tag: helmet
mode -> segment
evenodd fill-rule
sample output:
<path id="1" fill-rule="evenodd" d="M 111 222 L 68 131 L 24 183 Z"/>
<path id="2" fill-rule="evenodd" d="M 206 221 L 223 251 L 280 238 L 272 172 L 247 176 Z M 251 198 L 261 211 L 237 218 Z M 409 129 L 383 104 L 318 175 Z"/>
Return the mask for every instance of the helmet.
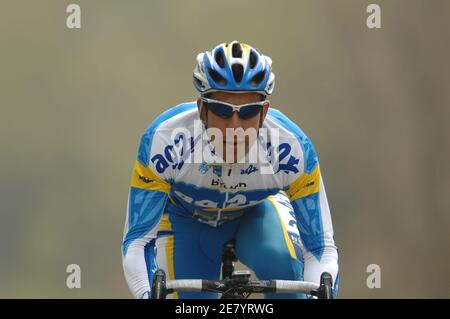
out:
<path id="1" fill-rule="evenodd" d="M 250 91 L 262 94 L 265 96 L 271 94 L 273 90 L 275 76 L 271 70 L 272 61 L 270 57 L 264 55 L 250 45 L 234 41 L 230 43 L 223 43 L 215 47 L 213 50 L 198 54 L 197 59 L 197 64 L 193 73 L 193 81 L 196 88 L 201 94 L 217 91 Z"/>

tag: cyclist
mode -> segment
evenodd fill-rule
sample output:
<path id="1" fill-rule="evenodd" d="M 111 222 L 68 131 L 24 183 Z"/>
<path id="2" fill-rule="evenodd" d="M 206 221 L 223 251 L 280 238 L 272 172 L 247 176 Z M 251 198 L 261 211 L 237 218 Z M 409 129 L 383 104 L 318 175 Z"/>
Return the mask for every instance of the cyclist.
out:
<path id="1" fill-rule="evenodd" d="M 275 76 L 272 71 L 272 60 L 249 45 L 235 41 L 216 46 L 213 50 L 198 54 L 193 76 L 194 84 L 200 96 L 197 101 L 179 104 L 163 113 L 154 120 L 142 136 L 131 180 L 122 248 L 124 273 L 130 289 L 136 298 L 149 298 L 155 269 L 162 268 L 168 275 L 168 279 L 219 279 L 222 247 L 228 241 L 235 240 L 236 254 L 240 261 L 254 271 L 258 279 L 304 280 L 319 283 L 321 273 L 327 271 L 333 276 L 335 297 L 338 289 L 338 252 L 335 244 L 330 212 L 316 152 L 310 140 L 301 129 L 282 113 L 271 107 L 267 97 L 273 92 Z M 206 292 L 178 292 L 168 296 L 175 298 L 217 298 L 217 294 Z M 302 294 L 266 294 L 265 298 L 304 298 Z M 240 129 L 257 134 L 236 134 Z M 257 148 L 256 160 L 249 159 Z"/>

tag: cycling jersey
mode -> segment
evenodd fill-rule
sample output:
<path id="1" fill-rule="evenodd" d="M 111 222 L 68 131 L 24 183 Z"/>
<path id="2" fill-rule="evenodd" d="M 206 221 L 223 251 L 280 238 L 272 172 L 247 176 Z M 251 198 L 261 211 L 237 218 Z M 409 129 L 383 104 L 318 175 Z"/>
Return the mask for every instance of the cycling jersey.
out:
<path id="1" fill-rule="evenodd" d="M 171 230 L 167 227 L 168 215 L 178 215 L 215 228 L 239 219 L 246 215 L 250 208 L 255 207 L 267 199 L 281 193 L 288 199 L 285 204 L 279 201 L 293 217 L 289 225 L 299 228 L 297 232 L 291 232 L 292 239 L 297 242 L 304 264 L 304 280 L 318 283 L 322 271 L 328 271 L 334 278 L 336 292 L 338 281 L 338 255 L 335 243 L 330 213 L 317 155 L 311 142 L 301 129 L 278 110 L 270 108 L 263 124 L 266 134 L 260 134 L 252 147 L 258 147 L 258 160 L 251 163 L 220 163 L 210 143 L 202 138 L 205 131 L 194 126 L 200 120 L 196 102 L 191 102 L 178 105 L 161 114 L 147 129 L 142 136 L 132 176 L 127 208 L 127 216 L 122 247 L 124 271 L 129 287 L 137 298 L 150 290 L 152 274 L 158 265 L 154 261 L 149 268 L 149 258 L 155 259 L 155 238 Z M 210 160 L 204 161 L 204 153 Z"/>

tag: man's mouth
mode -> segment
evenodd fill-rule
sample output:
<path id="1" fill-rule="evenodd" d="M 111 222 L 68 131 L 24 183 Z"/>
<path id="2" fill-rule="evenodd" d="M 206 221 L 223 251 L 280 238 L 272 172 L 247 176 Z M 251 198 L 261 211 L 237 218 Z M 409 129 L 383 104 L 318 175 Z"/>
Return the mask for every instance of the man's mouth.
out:
<path id="1" fill-rule="evenodd" d="M 241 139 L 239 140 L 225 140 L 223 143 L 227 145 L 236 145 L 234 146 L 245 143 L 245 139 Z"/>

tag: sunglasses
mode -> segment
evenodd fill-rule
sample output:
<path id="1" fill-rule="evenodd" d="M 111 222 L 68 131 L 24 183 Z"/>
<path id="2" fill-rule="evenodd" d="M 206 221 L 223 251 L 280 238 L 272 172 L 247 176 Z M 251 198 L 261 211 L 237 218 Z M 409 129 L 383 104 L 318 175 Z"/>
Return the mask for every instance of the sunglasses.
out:
<path id="1" fill-rule="evenodd" d="M 232 116 L 234 111 L 238 111 L 239 119 L 246 120 L 252 118 L 261 112 L 263 105 L 267 103 L 267 100 L 258 102 L 254 102 L 246 104 L 239 105 L 235 105 L 224 102 L 211 99 L 203 97 L 200 98 L 206 105 L 209 111 L 220 117 L 224 119 L 228 119 Z"/>

